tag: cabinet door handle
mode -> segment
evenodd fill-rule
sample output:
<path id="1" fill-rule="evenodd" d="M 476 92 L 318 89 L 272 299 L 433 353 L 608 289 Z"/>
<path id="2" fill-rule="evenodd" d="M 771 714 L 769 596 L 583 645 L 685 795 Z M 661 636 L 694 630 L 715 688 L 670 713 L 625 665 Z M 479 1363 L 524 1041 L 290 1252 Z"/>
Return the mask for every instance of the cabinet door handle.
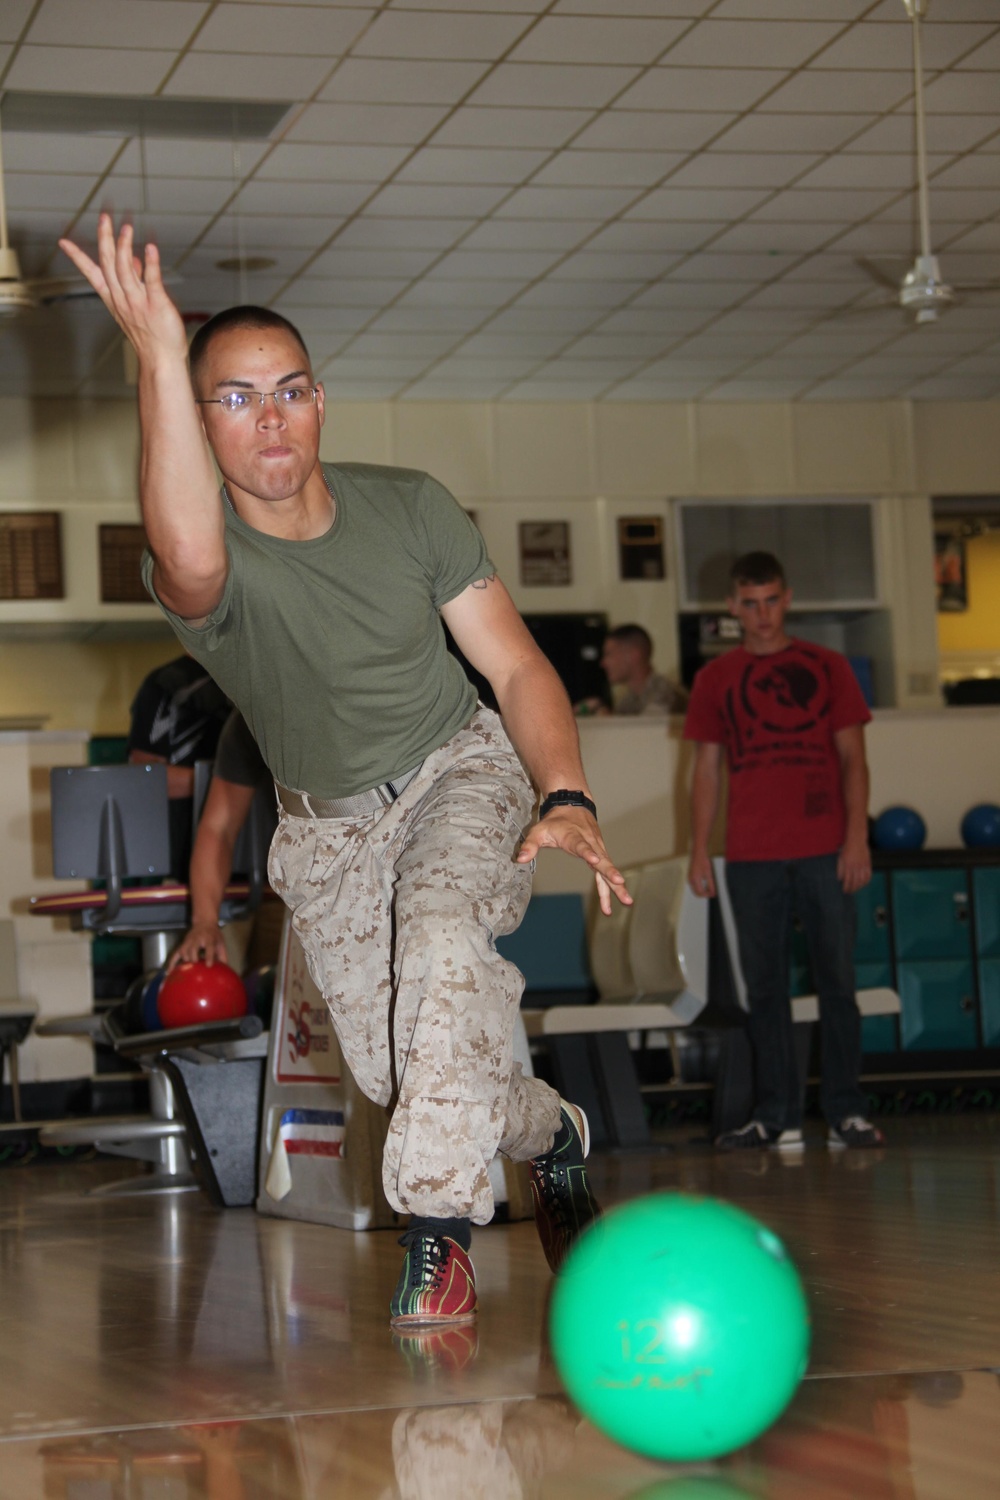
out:
<path id="1" fill-rule="evenodd" d="M 960 1005 L 961 1010 L 966 1013 L 971 1013 L 974 1009 L 974 1003 L 973 998 L 969 995 L 964 995 L 961 1000 Z"/>
<path id="2" fill-rule="evenodd" d="M 887 909 L 883 906 L 875 906 L 873 913 L 873 921 L 875 926 L 879 928 L 884 928 L 887 923 Z"/>
<path id="3" fill-rule="evenodd" d="M 970 916 L 969 907 L 964 902 L 960 903 L 956 902 L 955 912 L 956 920 L 961 924 L 968 924 Z"/>

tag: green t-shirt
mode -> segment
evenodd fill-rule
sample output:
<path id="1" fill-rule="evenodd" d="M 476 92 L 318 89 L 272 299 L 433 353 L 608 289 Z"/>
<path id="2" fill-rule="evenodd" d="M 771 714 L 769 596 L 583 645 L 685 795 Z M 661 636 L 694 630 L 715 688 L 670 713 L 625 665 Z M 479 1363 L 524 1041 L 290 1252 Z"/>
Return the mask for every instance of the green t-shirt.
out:
<path id="1" fill-rule="evenodd" d="M 322 798 L 348 797 L 407 772 L 467 723 L 475 708 L 476 692 L 447 648 L 438 609 L 494 570 L 479 532 L 446 488 L 419 471 L 354 464 L 323 465 L 336 504 L 335 524 L 322 537 L 298 542 L 270 536 L 247 525 L 224 499 L 229 572 L 222 600 L 202 627 L 194 628 L 161 605 L 179 638 L 240 710 L 273 776 L 281 785 Z M 142 577 L 151 594 L 153 562 L 146 553 Z"/>

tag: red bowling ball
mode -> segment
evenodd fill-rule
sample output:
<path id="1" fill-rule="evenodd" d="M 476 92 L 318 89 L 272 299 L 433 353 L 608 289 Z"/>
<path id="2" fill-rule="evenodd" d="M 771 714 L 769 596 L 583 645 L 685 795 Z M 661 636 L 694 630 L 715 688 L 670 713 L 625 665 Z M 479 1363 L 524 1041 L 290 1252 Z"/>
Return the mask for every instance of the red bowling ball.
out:
<path id="1" fill-rule="evenodd" d="M 158 1013 L 164 1029 L 234 1019 L 247 1013 L 247 997 L 242 981 L 232 968 L 220 962 L 209 965 L 199 961 L 179 963 L 162 982 L 157 1001 Z"/>

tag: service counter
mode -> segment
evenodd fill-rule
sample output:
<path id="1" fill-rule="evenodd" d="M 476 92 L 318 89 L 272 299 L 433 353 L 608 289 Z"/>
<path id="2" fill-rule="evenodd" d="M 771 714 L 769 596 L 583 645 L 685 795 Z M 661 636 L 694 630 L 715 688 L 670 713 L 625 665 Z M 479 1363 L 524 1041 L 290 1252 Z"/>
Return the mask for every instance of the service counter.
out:
<path id="1" fill-rule="evenodd" d="M 871 807 L 875 813 L 892 804 L 907 804 L 920 812 L 928 827 L 927 847 L 952 848 L 961 843 L 959 828 L 964 813 L 977 802 L 1000 802 L 1000 707 L 920 710 L 877 710 L 865 734 L 872 780 Z M 579 725 L 584 761 L 608 847 L 617 863 L 627 865 L 687 852 L 689 837 L 688 791 L 693 749 L 682 738 L 683 720 L 623 717 L 581 718 Z M 591 881 L 585 867 L 547 850 L 540 856 L 535 889 L 541 893 L 588 890 Z M 721 815 L 715 837 L 716 852 L 721 852 Z"/>

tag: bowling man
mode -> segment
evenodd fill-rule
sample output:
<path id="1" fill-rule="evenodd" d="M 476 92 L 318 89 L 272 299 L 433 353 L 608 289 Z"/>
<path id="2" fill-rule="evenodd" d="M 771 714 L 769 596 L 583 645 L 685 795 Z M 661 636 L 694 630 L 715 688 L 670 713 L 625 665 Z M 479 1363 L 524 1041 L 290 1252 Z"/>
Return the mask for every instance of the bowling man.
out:
<path id="1" fill-rule="evenodd" d="M 717 1139 L 720 1149 L 802 1149 L 802 1104 L 789 998 L 789 946 L 792 914 L 799 916 L 807 938 L 813 977 L 819 997 L 822 1052 L 821 1100 L 831 1147 L 866 1148 L 882 1144 L 882 1135 L 865 1116 L 865 1098 L 860 1086 L 861 1024 L 856 1001 L 853 954 L 855 938 L 854 894 L 872 879 L 867 836 L 868 775 L 862 729 L 871 716 L 849 664 L 841 654 L 788 636 L 783 625 L 792 597 L 779 559 L 763 551 L 739 557 L 732 568 L 729 608 L 742 627 L 743 644 L 703 667 L 694 681 L 684 732 L 697 746 L 691 797 L 692 841 L 689 882 L 698 897 L 716 894 L 708 843 L 719 802 L 722 753 L 729 767 L 726 854 L 726 883 L 735 920 L 741 964 L 746 981 L 757 1096 L 752 1119 Z"/>
<path id="2" fill-rule="evenodd" d="M 298 330 L 269 309 L 231 308 L 200 328 L 189 353 L 182 319 L 164 287 L 155 246 L 136 258 L 128 224 L 117 235 L 107 214 L 99 219 L 97 263 L 69 241 L 60 242 L 127 335 L 138 356 L 142 509 L 149 545 L 143 576 L 182 642 L 238 706 L 275 780 L 282 811 L 270 858 L 270 882 L 288 904 L 314 979 L 328 1002 L 344 1056 L 363 1091 L 391 1112 L 382 1176 L 389 1203 L 411 1217 L 390 1318 L 400 1326 L 471 1321 L 477 1309 L 469 1230 L 494 1212 L 487 1168 L 496 1153 L 529 1163 L 540 1236 L 553 1269 L 596 1210 L 586 1178 L 587 1124 L 582 1112 L 513 1062 L 513 1028 L 524 979 L 496 953 L 494 938 L 517 927 L 528 900 L 533 859 L 541 847 L 560 848 L 592 867 L 603 912 L 631 899 L 602 842 L 566 693 L 520 619 L 474 527 L 448 492 L 423 472 L 318 461 L 326 399 Z M 476 706 L 475 692 L 445 648 L 442 618 L 466 657 L 494 687 L 503 718 Z M 534 824 L 532 781 L 542 799 Z"/>

